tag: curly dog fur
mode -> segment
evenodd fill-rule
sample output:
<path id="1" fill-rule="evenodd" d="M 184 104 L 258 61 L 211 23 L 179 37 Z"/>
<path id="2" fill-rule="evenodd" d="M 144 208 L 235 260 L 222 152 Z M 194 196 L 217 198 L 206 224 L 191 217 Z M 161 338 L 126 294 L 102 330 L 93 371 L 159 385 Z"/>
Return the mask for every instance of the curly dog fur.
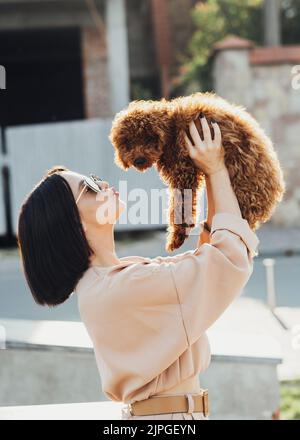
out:
<path id="1" fill-rule="evenodd" d="M 115 149 L 115 163 L 126 171 L 131 166 L 142 172 L 154 165 L 164 183 L 169 186 L 170 192 L 168 215 L 168 233 L 166 251 L 172 251 L 182 245 L 196 221 L 197 193 L 205 183 L 205 174 L 192 162 L 185 144 L 184 132 L 188 133 L 188 124 L 203 112 L 208 122 L 212 120 L 218 123 L 221 130 L 225 164 L 228 170 L 232 186 L 238 200 L 242 215 L 246 219 L 253 230 L 257 229 L 260 223 L 266 222 L 274 212 L 277 203 L 281 200 L 286 189 L 279 161 L 271 140 L 257 122 L 243 107 L 231 103 L 212 92 L 198 92 L 189 96 L 175 98 L 171 100 L 149 101 L 142 100 L 132 101 L 127 108 L 117 113 L 114 119 L 109 137 Z M 197 120 L 196 124 L 201 137 L 203 139 L 201 124 Z M 179 221 L 175 221 L 177 214 L 181 216 Z"/>

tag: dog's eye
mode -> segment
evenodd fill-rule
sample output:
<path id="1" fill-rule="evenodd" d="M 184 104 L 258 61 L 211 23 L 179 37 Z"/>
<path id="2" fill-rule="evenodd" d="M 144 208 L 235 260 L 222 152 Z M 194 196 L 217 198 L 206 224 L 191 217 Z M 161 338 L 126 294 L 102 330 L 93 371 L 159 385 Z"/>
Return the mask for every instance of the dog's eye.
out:
<path id="1" fill-rule="evenodd" d="M 151 135 L 147 137 L 146 140 L 147 143 L 157 143 L 158 139 L 158 136 L 154 135 Z"/>

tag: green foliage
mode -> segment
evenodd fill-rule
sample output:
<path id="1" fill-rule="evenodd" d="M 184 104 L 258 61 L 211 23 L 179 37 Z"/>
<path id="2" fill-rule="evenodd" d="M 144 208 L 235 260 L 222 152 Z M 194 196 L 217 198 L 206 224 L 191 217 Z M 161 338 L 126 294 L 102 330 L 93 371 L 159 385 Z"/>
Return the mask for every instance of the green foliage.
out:
<path id="1" fill-rule="evenodd" d="M 195 25 L 196 29 L 188 47 L 188 55 L 183 62 L 182 70 L 182 74 L 177 87 L 177 93 L 181 93 L 183 90 L 198 91 L 212 90 L 213 86 L 212 71 L 212 64 L 213 60 L 212 53 L 213 44 L 231 34 L 251 40 L 258 44 L 262 44 L 263 11 L 262 6 L 262 0 L 208 0 L 204 1 L 199 1 L 191 11 L 192 18 Z M 192 83 L 192 87 L 188 86 Z"/>
<path id="2" fill-rule="evenodd" d="M 213 80 L 212 76 L 213 58 L 213 45 L 231 34 L 244 38 L 252 40 L 256 45 L 261 46 L 264 42 L 264 34 L 263 30 L 264 22 L 264 0 L 200 0 L 191 11 L 191 15 L 196 29 L 187 49 L 187 55 L 181 57 L 181 61 L 182 65 L 180 73 L 172 93 L 174 95 L 187 94 L 199 91 L 213 90 Z M 300 0 L 281 0 L 281 36 L 282 44 L 300 44 Z"/>
<path id="3" fill-rule="evenodd" d="M 154 99 L 153 92 L 150 87 L 145 86 L 142 84 L 136 81 L 137 82 L 132 81 L 131 86 L 131 96 L 130 100 L 139 100 L 143 99 L 147 100 Z"/>
<path id="4" fill-rule="evenodd" d="M 188 94 L 199 91 L 213 90 L 213 79 L 212 75 L 213 59 L 213 44 L 230 35 L 234 35 L 251 40 L 256 44 L 260 46 L 264 44 L 264 34 L 263 30 L 264 18 L 263 0 L 200 0 L 191 11 L 191 16 L 196 29 L 192 38 L 188 46 L 187 56 L 182 57 L 182 65 L 181 72 L 172 91 L 172 95 L 179 95 Z M 281 38 L 282 44 L 300 44 L 300 0 L 281 0 Z"/>
<path id="5" fill-rule="evenodd" d="M 292 381 L 285 381 L 281 382 L 280 387 L 281 409 L 280 407 L 281 413 L 281 419 L 291 419 L 296 420 L 300 419 L 300 380 L 296 380 Z"/>

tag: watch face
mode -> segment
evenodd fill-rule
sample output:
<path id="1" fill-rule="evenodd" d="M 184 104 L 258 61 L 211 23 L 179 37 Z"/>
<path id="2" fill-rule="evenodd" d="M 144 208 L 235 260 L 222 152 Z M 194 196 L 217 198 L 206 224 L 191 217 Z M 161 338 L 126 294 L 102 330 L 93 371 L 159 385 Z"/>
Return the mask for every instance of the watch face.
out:
<path id="1" fill-rule="evenodd" d="M 209 233 L 211 230 L 207 223 L 205 221 L 204 226 L 204 227 Z"/>
<path id="2" fill-rule="evenodd" d="M 101 190 L 101 189 L 94 180 L 88 177 L 85 180 L 86 185 L 87 185 L 93 190 L 96 192 L 102 191 Z"/>
<path id="3" fill-rule="evenodd" d="M 201 221 L 199 227 L 200 225 L 200 232 L 206 231 L 209 232 L 211 231 L 207 229 L 207 223 L 206 225 L 205 221 Z"/>

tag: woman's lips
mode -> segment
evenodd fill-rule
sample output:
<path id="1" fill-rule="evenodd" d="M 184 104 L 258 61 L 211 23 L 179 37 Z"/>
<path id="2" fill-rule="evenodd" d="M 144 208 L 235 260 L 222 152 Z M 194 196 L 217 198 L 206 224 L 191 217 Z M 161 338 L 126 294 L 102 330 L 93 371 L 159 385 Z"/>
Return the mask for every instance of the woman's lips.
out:
<path id="1" fill-rule="evenodd" d="M 112 189 L 115 195 L 118 196 L 119 194 L 119 193 L 113 186 Z"/>

